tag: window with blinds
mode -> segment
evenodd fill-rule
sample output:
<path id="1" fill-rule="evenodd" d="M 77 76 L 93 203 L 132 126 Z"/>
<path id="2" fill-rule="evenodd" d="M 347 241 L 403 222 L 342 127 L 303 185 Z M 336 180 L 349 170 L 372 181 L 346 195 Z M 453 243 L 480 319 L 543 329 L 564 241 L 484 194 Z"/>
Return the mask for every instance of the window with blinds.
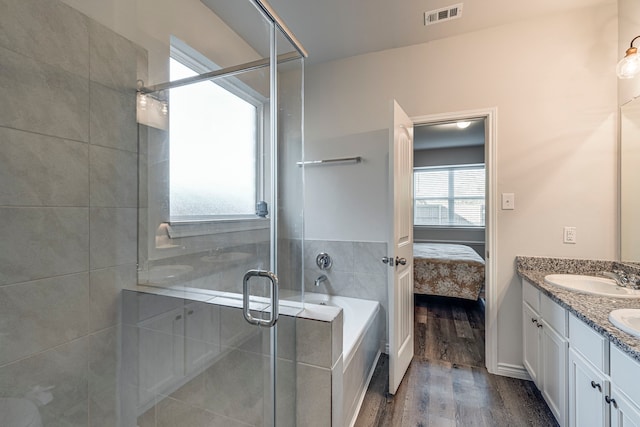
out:
<path id="1" fill-rule="evenodd" d="M 414 168 L 414 226 L 470 227 L 485 227 L 485 168 L 483 164 L 470 165 Z"/>

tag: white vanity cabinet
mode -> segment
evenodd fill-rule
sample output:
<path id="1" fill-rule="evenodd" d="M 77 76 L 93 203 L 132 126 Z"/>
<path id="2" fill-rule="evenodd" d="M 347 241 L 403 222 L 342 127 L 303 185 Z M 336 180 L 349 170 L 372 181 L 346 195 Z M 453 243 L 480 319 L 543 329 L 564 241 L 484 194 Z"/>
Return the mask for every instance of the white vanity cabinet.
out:
<path id="1" fill-rule="evenodd" d="M 567 311 L 525 280 L 523 284 L 523 348 L 524 364 L 531 377 L 539 389 L 561 427 L 566 425 L 567 403 L 567 367 L 568 349 L 567 326 Z"/>
<path id="2" fill-rule="evenodd" d="M 569 318 L 570 353 L 569 358 L 569 425 L 573 427 L 579 427 L 587 425 L 596 426 L 608 426 L 609 413 L 605 398 L 609 393 L 610 384 L 608 380 L 609 356 L 608 340 L 603 337 L 573 314 Z"/>
<path id="3" fill-rule="evenodd" d="M 619 427 L 640 426 L 640 364 L 613 345 L 605 338 L 572 314 L 569 320 L 570 350 L 569 361 L 569 414 L 570 426 L 580 427 L 586 425 Z"/>
<path id="4" fill-rule="evenodd" d="M 608 425 L 606 422 L 608 414 L 604 397 L 608 395 L 608 390 L 609 384 L 604 373 L 597 368 L 580 353 L 571 347 L 569 354 L 569 422 L 570 427 L 595 426 L 604 426 Z"/>
<path id="5" fill-rule="evenodd" d="M 139 322 L 137 326 L 139 359 L 138 370 L 138 409 L 142 412 L 154 404 L 156 394 L 169 394 L 200 372 L 219 354 L 219 308 L 214 305 L 201 302 L 193 302 L 184 304 L 182 300 L 170 301 L 166 310 Z"/>
<path id="6" fill-rule="evenodd" d="M 554 302 L 529 282 L 523 279 L 523 364 L 561 426 L 582 427 L 640 427 L 640 361 L 631 357 L 586 323 Z"/>
<path id="7" fill-rule="evenodd" d="M 611 372 L 610 373 L 611 380 L 610 393 L 605 400 L 609 404 L 611 413 L 611 427 L 630 427 L 628 426 L 640 427 L 640 363 L 630 357 L 615 346 L 611 346 L 610 355 Z"/>

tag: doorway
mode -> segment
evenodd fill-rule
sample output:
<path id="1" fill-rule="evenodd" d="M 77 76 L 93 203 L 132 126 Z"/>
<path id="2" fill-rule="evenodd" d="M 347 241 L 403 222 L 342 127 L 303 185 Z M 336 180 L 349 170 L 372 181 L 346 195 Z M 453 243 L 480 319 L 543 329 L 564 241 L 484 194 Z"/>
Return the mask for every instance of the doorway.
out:
<path id="1" fill-rule="evenodd" d="M 485 261 L 485 280 L 483 293 L 485 304 L 485 360 L 487 370 L 491 373 L 495 373 L 497 369 L 497 299 L 495 282 L 496 238 L 496 198 L 497 194 L 496 163 L 496 132 L 497 108 L 481 109 L 413 117 L 412 118 L 417 135 L 422 127 L 433 130 L 436 125 L 447 124 L 451 127 L 458 128 L 462 127 L 469 128 L 475 127 L 475 132 L 468 132 L 477 140 L 472 144 L 456 151 L 464 154 L 464 160 L 461 156 L 457 166 L 461 164 L 472 164 L 477 168 L 480 163 L 484 163 L 485 191 L 483 217 L 474 216 L 468 219 L 457 219 L 471 223 L 481 221 L 484 226 L 484 233 L 480 232 L 482 227 L 435 227 L 427 234 L 416 228 L 413 239 L 417 242 L 423 240 L 442 241 L 447 239 L 466 243 L 478 252 Z M 445 209 L 447 215 L 441 214 L 456 222 L 455 210 Z M 478 142 L 477 128 L 482 128 L 483 141 Z M 443 160 L 448 155 L 444 150 L 439 153 Z M 470 142 L 459 141 L 458 146 L 463 147 Z M 421 142 L 417 141 L 414 150 L 419 150 Z M 443 234 L 443 230 L 449 230 L 448 238 Z M 417 154 L 416 164 L 422 161 Z M 483 157 L 482 162 L 478 162 L 479 156 Z M 447 163 L 456 163 L 450 159 Z"/>

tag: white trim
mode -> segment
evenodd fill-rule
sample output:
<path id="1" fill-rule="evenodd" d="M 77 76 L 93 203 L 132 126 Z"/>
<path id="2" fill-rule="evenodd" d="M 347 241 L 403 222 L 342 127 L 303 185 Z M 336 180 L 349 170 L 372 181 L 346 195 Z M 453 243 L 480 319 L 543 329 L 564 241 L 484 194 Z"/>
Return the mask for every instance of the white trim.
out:
<path id="1" fill-rule="evenodd" d="M 503 376 L 525 380 L 531 381 L 531 378 L 524 366 L 520 365 L 515 365 L 503 363 L 499 363 L 496 370 L 495 374 Z"/>
<path id="2" fill-rule="evenodd" d="M 269 229 L 269 224 L 270 220 L 267 218 L 256 218 L 249 219 L 239 219 L 235 220 L 231 219 L 223 220 L 179 222 L 172 222 L 167 224 L 167 231 L 168 237 L 172 239 L 198 236 L 211 235 L 234 232 L 248 231 L 265 229 Z"/>
<path id="3" fill-rule="evenodd" d="M 411 117 L 415 125 L 461 120 L 475 118 L 485 118 L 485 154 L 486 186 L 487 190 L 485 198 L 487 208 L 485 222 L 485 295 L 486 299 L 485 320 L 485 349 L 486 367 L 490 373 L 520 378 L 522 373 L 519 367 L 502 364 L 498 364 L 498 339 L 497 318 L 498 306 L 496 277 L 497 279 L 497 194 L 497 107 L 479 109 Z"/>

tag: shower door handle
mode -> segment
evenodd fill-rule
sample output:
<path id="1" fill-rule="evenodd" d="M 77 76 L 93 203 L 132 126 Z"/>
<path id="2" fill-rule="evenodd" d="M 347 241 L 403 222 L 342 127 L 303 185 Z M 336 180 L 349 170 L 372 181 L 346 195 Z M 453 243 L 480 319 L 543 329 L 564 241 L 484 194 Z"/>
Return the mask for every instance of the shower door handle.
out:
<path id="1" fill-rule="evenodd" d="M 251 324 L 261 326 L 270 327 L 274 326 L 278 319 L 279 313 L 278 277 L 273 272 L 262 270 L 250 270 L 244 275 L 243 282 L 243 315 L 246 321 Z M 249 282 L 252 277 L 263 277 L 269 279 L 271 290 L 271 299 L 270 303 L 271 307 L 271 316 L 267 319 L 254 318 L 250 310 L 250 289 Z"/>

